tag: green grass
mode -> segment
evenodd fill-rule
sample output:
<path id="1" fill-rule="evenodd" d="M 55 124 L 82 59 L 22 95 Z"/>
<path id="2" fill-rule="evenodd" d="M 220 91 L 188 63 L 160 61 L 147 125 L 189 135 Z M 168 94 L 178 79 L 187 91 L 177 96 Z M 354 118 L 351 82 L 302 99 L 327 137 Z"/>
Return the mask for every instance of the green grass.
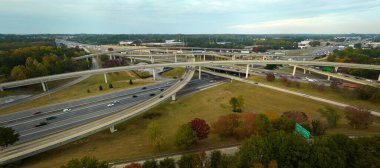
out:
<path id="1" fill-rule="evenodd" d="M 303 111 L 313 118 L 320 118 L 320 114 L 316 112 L 318 108 L 323 108 L 325 104 L 295 96 L 267 89 L 252 85 L 233 81 L 233 83 L 224 84 L 192 95 L 181 98 L 175 102 L 166 102 L 148 111 L 147 113 L 160 113 L 162 116 L 152 119 L 144 119 L 141 115 L 117 126 L 118 132 L 113 134 L 108 131 L 104 131 L 52 150 L 29 158 L 24 161 L 21 167 L 39 168 L 58 167 L 72 158 L 79 158 L 85 156 L 94 156 L 102 160 L 113 161 L 128 159 L 144 156 L 150 156 L 158 153 L 153 151 L 147 139 L 146 128 L 149 122 L 154 121 L 158 123 L 161 128 L 166 142 L 163 148 L 162 153 L 178 151 L 173 144 L 176 129 L 182 124 L 188 122 L 196 117 L 203 118 L 209 123 L 216 120 L 219 116 L 231 113 L 230 107 L 228 104 L 229 99 L 234 96 L 242 95 L 245 100 L 244 112 L 249 112 L 260 113 L 269 111 L 279 113 L 290 110 Z M 213 133 L 207 139 L 200 141 L 196 148 L 226 144 L 230 144 L 240 142 L 235 139 L 221 139 Z M 368 130 L 361 131 L 362 133 L 369 134 L 379 133 L 380 125 L 376 124 Z M 350 128 L 343 127 L 347 121 L 343 120 L 340 124 L 341 128 L 336 128 L 350 131 Z"/>
<path id="2" fill-rule="evenodd" d="M 360 100 L 353 98 L 347 98 L 343 96 L 338 92 L 333 90 L 329 87 L 325 87 L 325 91 L 320 91 L 309 86 L 309 84 L 305 83 L 301 83 L 301 88 L 290 87 L 284 86 L 278 77 L 274 82 L 268 82 L 265 77 L 266 76 L 250 76 L 249 79 L 262 83 L 282 88 L 307 94 L 336 101 L 343 103 L 349 104 L 349 105 L 365 107 L 380 112 L 380 104 L 373 103 L 368 101 Z"/>
<path id="3" fill-rule="evenodd" d="M 162 77 L 169 78 L 176 78 L 180 77 L 184 74 L 185 68 L 181 67 L 174 67 L 174 68 L 168 71 L 164 72 L 160 74 Z"/>
<path id="4" fill-rule="evenodd" d="M 0 111 L 0 114 L 5 114 L 25 110 L 38 107 L 69 101 L 82 98 L 89 97 L 112 92 L 118 91 L 129 88 L 137 87 L 148 84 L 154 81 L 144 81 L 136 77 L 135 74 L 129 71 L 125 72 L 126 71 L 122 72 L 107 74 L 108 82 L 111 82 L 114 88 L 110 90 L 108 84 L 105 84 L 104 79 L 104 75 L 102 74 L 98 75 L 94 75 L 68 88 L 61 90 L 50 95 L 46 96 L 27 102 L 23 103 L 19 105 L 7 108 Z M 129 86 L 129 79 L 132 79 L 134 84 Z M 103 88 L 103 91 L 99 91 L 100 84 Z M 89 89 L 91 93 L 87 93 L 87 89 Z"/>

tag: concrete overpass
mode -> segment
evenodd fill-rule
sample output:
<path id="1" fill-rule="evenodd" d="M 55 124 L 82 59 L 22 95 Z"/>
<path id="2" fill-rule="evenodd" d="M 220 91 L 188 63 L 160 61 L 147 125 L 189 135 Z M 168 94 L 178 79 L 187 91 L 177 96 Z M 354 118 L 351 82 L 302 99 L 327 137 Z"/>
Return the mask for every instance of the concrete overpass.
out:
<path id="1" fill-rule="evenodd" d="M 185 86 L 191 79 L 194 74 L 194 68 L 188 68 L 182 79 L 163 92 L 137 105 L 133 106 L 118 113 L 105 117 L 93 122 L 71 129 L 54 134 L 38 139 L 12 146 L 0 151 L 0 165 L 3 165 L 9 163 L 31 156 L 68 143 L 103 130 L 109 128 L 111 132 L 116 131 L 114 127 L 115 125 L 127 120 L 144 112 L 168 99 L 175 100 L 177 92 Z"/>
<path id="2" fill-rule="evenodd" d="M 262 65 L 271 64 L 286 64 L 294 66 L 302 66 L 311 65 L 318 66 L 337 67 L 341 67 L 357 69 L 361 69 L 380 70 L 380 65 L 359 64 L 349 63 L 326 62 L 308 61 L 294 61 L 272 60 L 236 60 L 234 61 L 212 61 L 190 62 L 184 62 L 155 64 L 143 65 L 125 66 L 109 68 L 90 70 L 60 74 L 47 76 L 28 79 L 4 83 L 0 84 L 0 90 L 34 84 L 41 83 L 44 88 L 45 82 L 70 78 L 77 77 L 85 75 L 104 74 L 123 71 L 129 70 L 146 69 L 161 67 L 176 67 L 195 66 L 199 66 L 226 65 L 247 65 L 247 72 L 249 72 L 249 65 L 254 64 Z M 380 81 L 380 74 L 379 79 Z"/>

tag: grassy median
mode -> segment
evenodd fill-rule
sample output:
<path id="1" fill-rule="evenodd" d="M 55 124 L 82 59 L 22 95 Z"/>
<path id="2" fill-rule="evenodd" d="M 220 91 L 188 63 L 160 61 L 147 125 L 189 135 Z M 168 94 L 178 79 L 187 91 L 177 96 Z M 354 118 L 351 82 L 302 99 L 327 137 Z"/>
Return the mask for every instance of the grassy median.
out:
<path id="1" fill-rule="evenodd" d="M 150 110 L 145 113 L 156 113 L 160 116 L 152 119 L 148 119 L 141 115 L 117 126 L 118 132 L 113 134 L 107 130 L 93 135 L 44 153 L 29 158 L 24 161 L 21 167 L 39 168 L 50 167 L 58 167 L 73 158 L 79 158 L 85 156 L 94 156 L 102 160 L 114 161 L 158 154 L 152 150 L 152 146 L 148 142 L 146 130 L 147 124 L 152 121 L 156 121 L 160 126 L 164 136 L 166 144 L 163 147 L 162 153 L 177 151 L 173 144 L 176 129 L 182 124 L 187 122 L 196 117 L 203 118 L 209 123 L 216 120 L 220 116 L 231 112 L 229 101 L 232 96 L 242 95 L 245 100 L 245 105 L 244 112 L 252 112 L 256 113 L 269 112 L 275 112 L 279 114 L 285 111 L 292 110 L 302 111 L 307 113 L 311 119 L 320 117 L 319 113 L 316 112 L 318 108 L 323 108 L 325 104 L 318 102 L 252 85 L 233 81 L 233 83 L 224 84 L 192 95 L 181 98 L 175 102 L 166 102 Z M 203 147 L 234 143 L 239 142 L 235 139 L 221 139 L 213 133 L 208 138 L 202 141 L 195 147 L 199 148 Z M 376 123 L 367 130 L 362 130 L 361 134 L 379 134 L 380 124 Z M 352 130 L 345 126 L 347 121 L 342 120 L 337 129 L 342 129 L 348 133 Z"/>
<path id="2" fill-rule="evenodd" d="M 176 78 L 180 77 L 184 74 L 185 68 L 181 67 L 175 67 L 167 71 L 160 74 L 162 77 L 169 78 Z"/>
<path id="3" fill-rule="evenodd" d="M 0 114 L 5 114 L 25 110 L 29 109 L 63 102 L 70 101 L 77 99 L 99 95 L 118 91 L 129 88 L 137 87 L 148 84 L 153 83 L 153 81 L 139 79 L 133 72 L 127 71 L 122 72 L 114 73 L 107 74 L 108 82 L 113 84 L 113 89 L 109 89 L 109 84 L 104 83 L 104 75 L 102 74 L 98 75 L 94 75 L 70 87 L 56 92 L 51 94 L 28 102 L 23 103 L 19 105 L 0 110 Z M 130 86 L 129 81 L 131 78 L 134 84 Z M 103 90 L 99 90 L 99 86 L 102 86 Z"/>

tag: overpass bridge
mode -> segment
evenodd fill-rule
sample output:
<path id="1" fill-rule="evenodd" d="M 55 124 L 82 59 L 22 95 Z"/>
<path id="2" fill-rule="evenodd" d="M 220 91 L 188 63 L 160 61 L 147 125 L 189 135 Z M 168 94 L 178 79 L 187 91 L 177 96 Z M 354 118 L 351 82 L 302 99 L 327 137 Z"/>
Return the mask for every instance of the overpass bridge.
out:
<path id="1" fill-rule="evenodd" d="M 295 67 L 300 66 L 304 66 L 311 65 L 316 66 L 335 67 L 333 68 L 340 67 L 358 69 L 367 69 L 380 71 L 380 65 L 359 64 L 349 63 L 328 62 L 308 61 L 295 61 L 273 60 L 236 60 L 234 61 L 212 61 L 190 62 L 164 63 L 158 64 L 138 65 L 130 66 L 126 66 L 107 68 L 75 72 L 53 75 L 34 78 L 16 81 L 4 83 L 0 83 L 0 90 L 28 85 L 41 83 L 44 88 L 45 82 L 70 78 L 82 76 L 87 75 L 104 74 L 116 72 L 124 71 L 129 70 L 148 69 L 160 67 L 177 67 L 196 66 L 203 67 L 201 66 L 224 65 L 247 65 L 247 71 L 249 70 L 249 66 L 253 64 L 263 65 L 270 64 L 282 64 L 291 65 Z M 380 74 L 379 79 L 380 81 Z"/>

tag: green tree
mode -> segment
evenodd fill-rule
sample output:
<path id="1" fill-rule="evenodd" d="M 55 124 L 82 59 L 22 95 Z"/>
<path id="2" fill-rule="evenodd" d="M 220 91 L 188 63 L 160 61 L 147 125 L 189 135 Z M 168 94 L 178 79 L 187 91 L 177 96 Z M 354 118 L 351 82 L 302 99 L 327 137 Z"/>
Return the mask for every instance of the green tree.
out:
<path id="1" fill-rule="evenodd" d="M 109 89 L 112 89 L 113 87 L 112 83 L 109 83 Z"/>
<path id="2" fill-rule="evenodd" d="M 268 118 L 265 114 L 258 114 L 256 117 L 257 131 L 259 135 L 265 136 L 269 134 L 272 130 L 272 126 Z"/>
<path id="3" fill-rule="evenodd" d="M 99 85 L 99 91 L 102 91 L 103 89 L 102 85 Z"/>
<path id="4" fill-rule="evenodd" d="M 272 125 L 274 129 L 279 131 L 282 130 L 289 133 L 293 132 L 295 127 L 295 121 L 289 118 L 285 117 L 281 117 L 276 119 L 275 118 L 272 122 Z"/>
<path id="5" fill-rule="evenodd" d="M 20 80 L 27 79 L 26 70 L 25 66 L 21 65 L 17 66 L 16 66 L 12 69 L 11 74 L 11 78 L 14 80 Z"/>
<path id="6" fill-rule="evenodd" d="M 311 123 L 312 127 L 311 131 L 312 135 L 317 136 L 323 135 L 325 131 L 325 126 L 319 121 L 321 120 L 311 120 L 313 121 Z"/>
<path id="7" fill-rule="evenodd" d="M 69 161 L 64 165 L 61 166 L 61 168 L 108 168 L 108 164 L 105 162 L 101 162 L 96 159 L 97 158 L 91 157 L 86 156 L 80 159 L 73 159 Z"/>
<path id="8" fill-rule="evenodd" d="M 175 140 L 175 145 L 180 148 L 187 149 L 193 145 L 197 143 L 197 138 L 196 134 L 192 129 L 190 125 L 191 124 L 186 123 L 186 124 L 181 125 L 178 129 L 176 133 Z"/>
<path id="9" fill-rule="evenodd" d="M 158 165 L 156 160 L 152 159 L 153 160 L 147 160 L 143 163 L 142 168 L 159 168 L 159 165 Z"/>
<path id="10" fill-rule="evenodd" d="M 162 144 L 163 146 L 164 140 L 161 131 L 158 124 L 155 122 L 150 122 L 147 128 L 148 136 L 148 138 L 151 142 L 156 150 L 161 150 Z"/>
<path id="11" fill-rule="evenodd" d="M 159 166 L 161 168 L 176 168 L 176 165 L 174 159 L 169 158 L 165 158 L 165 159 L 160 161 Z"/>
<path id="12" fill-rule="evenodd" d="M 210 159 L 211 161 L 211 168 L 217 168 L 221 167 L 221 163 L 222 155 L 220 151 L 218 150 L 214 151 L 213 152 L 212 150 Z"/>
<path id="13" fill-rule="evenodd" d="M 328 123 L 328 127 L 333 128 L 335 128 L 336 127 L 338 122 L 341 118 L 341 116 L 334 108 L 327 106 L 324 108 L 318 109 L 318 112 L 322 114 L 321 115 L 325 117 Z"/>
<path id="14" fill-rule="evenodd" d="M 235 112 L 242 112 L 242 111 L 244 104 L 244 100 L 242 96 L 237 96 L 239 97 L 233 97 L 229 100 L 231 101 L 229 102 L 232 107 L 232 111 Z"/>
<path id="15" fill-rule="evenodd" d="M 133 82 L 131 78 L 129 81 L 129 85 L 133 85 Z"/>
<path id="16" fill-rule="evenodd" d="M 354 43 L 354 48 L 357 49 L 361 49 L 362 48 L 362 44 L 360 43 L 356 43 L 355 45 Z"/>
<path id="17" fill-rule="evenodd" d="M 15 130 L 14 130 L 10 127 L 0 127 L 0 147 L 7 147 L 8 145 L 12 145 L 19 140 L 19 133 L 16 133 Z"/>
<path id="18" fill-rule="evenodd" d="M 182 155 L 180 159 L 177 162 L 178 167 L 181 168 L 193 168 L 192 163 L 193 158 L 193 154 L 186 154 Z"/>

